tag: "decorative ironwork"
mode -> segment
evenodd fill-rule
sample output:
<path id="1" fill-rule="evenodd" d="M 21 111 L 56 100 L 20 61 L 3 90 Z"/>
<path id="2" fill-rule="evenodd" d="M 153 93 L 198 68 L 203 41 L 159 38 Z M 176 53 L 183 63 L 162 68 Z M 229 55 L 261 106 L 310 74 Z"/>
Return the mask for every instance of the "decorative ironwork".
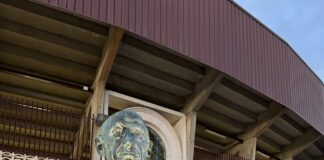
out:
<path id="1" fill-rule="evenodd" d="M 150 136 L 150 140 L 152 143 L 152 149 L 150 155 L 150 160 L 166 160 L 166 155 L 164 145 L 161 139 L 157 133 L 152 129 L 148 127 Z"/>
<path id="2" fill-rule="evenodd" d="M 40 157 L 31 155 L 23 154 L 22 154 L 11 152 L 0 151 L 0 160 L 55 160 L 57 159 L 53 159 L 46 157 Z"/>

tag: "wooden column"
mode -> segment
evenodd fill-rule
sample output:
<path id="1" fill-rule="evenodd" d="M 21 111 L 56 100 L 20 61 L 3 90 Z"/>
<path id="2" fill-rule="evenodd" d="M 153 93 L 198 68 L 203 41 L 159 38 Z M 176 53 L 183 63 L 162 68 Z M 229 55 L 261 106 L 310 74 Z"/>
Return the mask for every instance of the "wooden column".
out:
<path id="1" fill-rule="evenodd" d="M 186 116 L 187 132 L 187 150 L 188 160 L 193 160 L 194 152 L 195 139 L 196 127 L 196 123 L 197 113 L 195 112 L 193 112 Z"/>
<path id="2" fill-rule="evenodd" d="M 196 83 L 195 89 L 192 95 L 187 98 L 186 101 L 185 105 L 181 111 L 186 115 L 187 125 L 187 150 L 188 160 L 193 160 L 194 154 L 194 146 L 196 127 L 196 122 L 197 114 L 198 110 L 202 107 L 205 102 L 215 89 L 220 80 L 222 79 L 224 75 L 223 74 L 212 69 L 210 69 L 207 74 L 205 78 L 201 80 L 197 85 Z"/>
<path id="3" fill-rule="evenodd" d="M 292 158 L 300 153 L 317 140 L 321 137 L 321 134 L 319 132 L 312 128 L 309 128 L 305 133 L 304 135 L 297 138 L 293 143 L 289 145 L 284 147 L 281 153 L 276 154 L 275 156 L 283 160 L 285 160 L 291 158 Z"/>
<path id="4" fill-rule="evenodd" d="M 93 116 L 96 117 L 100 114 L 108 114 L 108 108 L 104 108 L 105 91 L 105 87 L 115 59 L 124 33 L 124 30 L 118 27 L 111 26 L 110 29 L 107 41 L 104 46 L 103 49 L 102 58 L 100 63 L 97 69 L 97 73 L 94 81 L 91 87 L 94 91 L 91 104 L 91 115 L 95 115 Z M 91 123 L 95 126 L 92 126 L 93 129 L 90 135 L 92 140 L 91 144 L 92 148 L 91 155 L 91 159 L 95 160 L 100 159 L 100 157 L 96 150 L 94 139 L 98 132 L 100 127 L 98 126 L 94 123 Z"/>
<path id="5" fill-rule="evenodd" d="M 93 117 L 97 117 L 98 114 L 109 114 L 107 113 L 104 112 L 104 99 L 105 93 L 104 95 L 105 87 L 105 83 L 98 83 L 95 88 L 91 104 L 91 115 L 93 115 Z M 98 154 L 97 153 L 94 139 L 98 132 L 100 127 L 98 126 L 93 122 L 91 125 L 92 131 L 91 133 L 90 131 L 91 142 L 90 142 L 92 147 L 91 154 L 91 159 L 98 160 L 100 159 L 100 155 Z"/>
<path id="6" fill-rule="evenodd" d="M 87 103 L 84 115 L 84 117 L 92 117 L 96 118 L 98 114 L 108 114 L 108 108 L 104 109 L 105 90 L 105 86 L 107 81 L 119 47 L 124 33 L 123 29 L 117 27 L 111 26 L 109 32 L 107 40 L 102 50 L 102 57 L 98 67 L 97 68 L 97 72 L 93 83 L 91 87 L 94 91 L 90 97 Z M 94 138 L 97 134 L 99 127 L 95 123 L 85 124 L 83 118 L 80 124 L 81 124 L 78 132 L 76 136 L 76 140 L 74 143 L 74 148 L 73 152 L 71 156 L 75 159 L 81 159 L 82 155 L 82 150 L 86 144 L 86 140 L 90 139 L 91 140 L 90 144 L 92 149 L 91 154 L 91 159 L 96 160 L 100 158 L 96 151 L 94 143 Z M 90 137 L 88 136 L 90 131 Z M 79 137 L 85 137 L 81 139 Z"/>
<path id="7" fill-rule="evenodd" d="M 238 155 L 238 156 L 246 158 L 250 160 L 255 160 L 256 156 L 256 148 L 257 138 L 255 137 L 252 138 L 247 140 L 239 146 L 236 146 L 232 148 L 231 149 L 229 152 L 230 153 Z"/>
<path id="8" fill-rule="evenodd" d="M 269 106 L 269 109 L 259 116 L 258 117 L 256 122 L 248 126 L 244 133 L 243 133 L 237 137 L 241 139 L 244 141 L 243 143 L 235 142 L 227 146 L 227 153 L 235 154 L 239 151 L 242 150 L 246 150 L 247 145 L 246 147 L 245 143 L 250 143 L 251 140 L 254 139 L 256 140 L 258 136 L 259 136 L 274 123 L 277 119 L 281 117 L 281 116 L 285 111 L 285 109 L 279 104 L 275 102 L 271 102 Z"/>
<path id="9" fill-rule="evenodd" d="M 193 94 L 186 99 L 186 103 L 185 105 L 181 111 L 182 112 L 187 115 L 191 113 L 191 112 L 195 112 L 199 110 L 207 99 L 215 89 L 216 86 L 223 77 L 224 75 L 221 73 L 214 70 L 210 70 L 206 77 L 197 84 L 196 83 L 195 89 Z"/>

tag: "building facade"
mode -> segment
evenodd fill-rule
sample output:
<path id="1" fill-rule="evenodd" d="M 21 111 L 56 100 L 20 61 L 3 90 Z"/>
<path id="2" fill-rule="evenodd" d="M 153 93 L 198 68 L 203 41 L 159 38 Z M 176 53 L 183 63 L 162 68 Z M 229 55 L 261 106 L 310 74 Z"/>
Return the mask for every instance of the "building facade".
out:
<path id="1" fill-rule="evenodd" d="M 324 115 L 324 85 L 287 43 L 231 0 L 141 0 L 137 1 L 125 0 L 23 0 L 10 1 L 0 0 L 0 49 L 1 141 L 2 153 L 14 153 L 64 159 L 99 159 L 93 147 L 94 142 L 93 138 L 98 131 L 99 125 L 95 123 L 98 117 L 116 112 L 123 109 L 135 107 L 134 111 L 141 113 L 145 121 L 160 137 L 165 147 L 166 159 L 234 159 L 240 157 L 251 159 L 322 159 L 324 154 Z"/>

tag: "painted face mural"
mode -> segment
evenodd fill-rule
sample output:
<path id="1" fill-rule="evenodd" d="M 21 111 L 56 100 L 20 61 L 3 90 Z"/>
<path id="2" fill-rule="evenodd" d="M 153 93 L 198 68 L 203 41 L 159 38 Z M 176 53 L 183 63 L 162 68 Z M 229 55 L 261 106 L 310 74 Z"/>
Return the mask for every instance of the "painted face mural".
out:
<path id="1" fill-rule="evenodd" d="M 97 150 L 99 154 L 107 160 L 146 160 L 150 151 L 150 142 L 148 129 L 146 127 L 143 120 L 137 113 L 125 110 L 123 110 L 112 115 L 103 123 L 97 136 L 95 140 Z"/>

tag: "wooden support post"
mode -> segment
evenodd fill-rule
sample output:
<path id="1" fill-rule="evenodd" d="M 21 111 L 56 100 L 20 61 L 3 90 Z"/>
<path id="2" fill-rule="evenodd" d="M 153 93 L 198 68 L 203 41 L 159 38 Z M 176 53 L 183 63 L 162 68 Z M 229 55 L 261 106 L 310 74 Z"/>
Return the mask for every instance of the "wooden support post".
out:
<path id="1" fill-rule="evenodd" d="M 108 114 L 107 109 L 104 109 L 105 83 L 106 84 L 109 75 L 113 64 L 124 33 L 123 29 L 117 27 L 111 26 L 110 29 L 107 41 L 104 46 L 102 52 L 102 58 L 97 70 L 96 76 L 94 81 L 91 87 L 94 91 L 89 100 L 86 108 L 84 116 L 89 116 L 88 118 L 92 117 L 92 115 L 96 118 L 98 114 L 102 113 L 104 114 Z M 94 143 L 94 138 L 98 131 L 99 127 L 94 124 L 96 123 L 90 123 L 90 125 L 84 124 L 84 120 L 82 118 L 80 128 L 76 136 L 83 138 L 81 139 L 77 138 L 74 144 L 73 156 L 74 159 L 81 159 L 82 150 L 86 144 L 86 140 L 90 139 L 90 144 L 92 149 L 91 154 L 91 159 L 98 159 L 100 158 L 96 151 Z M 90 133 L 90 137 L 89 136 L 89 131 Z"/>
<path id="2" fill-rule="evenodd" d="M 197 113 L 195 112 L 190 113 L 186 118 L 187 130 L 187 150 L 188 160 L 193 160 L 194 154 L 194 145 L 195 139 L 196 127 L 196 123 Z"/>
<path id="3" fill-rule="evenodd" d="M 227 149 L 227 151 L 225 152 L 235 154 L 242 149 L 246 149 L 243 147 L 246 141 L 250 141 L 251 139 L 256 138 L 259 136 L 268 128 L 279 118 L 281 117 L 281 116 L 285 111 L 285 109 L 279 104 L 275 102 L 272 102 L 270 105 L 268 110 L 264 113 L 259 116 L 258 117 L 256 122 L 247 127 L 246 131 L 240 135 L 239 134 L 238 138 L 243 140 L 244 141 L 241 145 L 239 142 L 234 142 L 226 147 Z"/>
<path id="4" fill-rule="evenodd" d="M 186 115 L 187 122 L 187 150 L 188 160 L 193 160 L 194 153 L 194 145 L 196 128 L 196 124 L 197 112 L 202 106 L 215 89 L 216 86 L 223 77 L 224 75 L 221 73 L 214 70 L 209 70 L 209 71 L 206 77 L 198 83 L 195 87 L 194 93 L 186 99 L 186 102 L 184 107 L 181 111 Z"/>
<path id="5" fill-rule="evenodd" d="M 196 85 L 194 93 L 189 97 L 186 99 L 186 103 L 184 108 L 180 111 L 187 115 L 191 113 L 191 112 L 195 112 L 199 110 L 207 99 L 212 93 L 215 89 L 216 86 L 223 77 L 224 75 L 221 73 L 214 70 L 210 70 L 206 77 Z"/>
<path id="6" fill-rule="evenodd" d="M 292 158 L 300 153 L 316 141 L 321 137 L 321 134 L 319 132 L 312 128 L 311 128 L 307 130 L 303 136 L 297 138 L 293 143 L 289 145 L 284 147 L 281 153 L 276 154 L 275 156 L 281 159 L 285 160 L 291 158 Z"/>
<path id="7" fill-rule="evenodd" d="M 92 100 L 91 113 L 92 116 L 93 114 L 96 118 L 98 116 L 97 115 L 102 113 L 104 114 L 108 114 L 108 110 L 104 108 L 105 85 L 107 81 L 113 65 L 115 59 L 124 33 L 123 29 L 117 27 L 111 26 L 110 29 L 107 42 L 105 44 L 103 50 L 102 59 L 97 69 L 97 73 L 94 81 L 92 85 L 92 87 L 94 90 L 94 96 Z M 92 123 L 92 127 L 93 129 L 90 135 L 91 135 L 91 140 L 92 140 L 91 144 L 92 148 L 91 155 L 91 159 L 95 160 L 100 159 L 100 157 L 97 152 L 95 146 L 94 140 L 99 130 L 99 126 L 95 125 L 95 123 Z"/>
<path id="8" fill-rule="evenodd" d="M 110 73 L 113 64 L 118 51 L 124 32 L 124 30 L 120 28 L 112 26 L 111 25 L 108 37 L 108 39 L 105 44 L 103 48 L 102 58 L 100 63 L 97 69 L 97 73 L 94 81 L 91 88 L 93 89 L 95 88 L 97 83 L 106 82 Z"/>
<path id="9" fill-rule="evenodd" d="M 258 117 L 256 122 L 249 126 L 245 132 L 238 137 L 243 140 L 249 139 L 253 137 L 257 137 L 259 136 L 267 129 L 278 119 L 282 116 L 281 115 L 285 112 L 285 109 L 279 104 L 275 102 L 271 102 L 269 108 L 264 114 L 262 114 Z"/>
<path id="10" fill-rule="evenodd" d="M 98 114 L 105 114 L 104 111 L 104 99 L 105 93 L 104 95 L 105 87 L 105 83 L 99 83 L 95 85 L 97 86 L 96 87 L 94 91 L 94 95 L 92 99 L 91 106 L 91 115 L 94 115 L 95 119 L 96 118 Z M 98 160 L 100 160 L 100 156 L 98 155 L 95 147 L 95 143 L 94 139 L 98 132 L 100 127 L 98 126 L 93 122 L 94 123 L 91 123 L 92 132 L 90 132 L 91 141 L 90 144 L 92 146 L 91 149 L 91 159 Z"/>
<path id="11" fill-rule="evenodd" d="M 255 160 L 256 156 L 256 148 L 257 138 L 255 137 L 252 138 L 243 142 L 241 145 L 237 145 L 230 150 L 229 153 L 238 155 L 238 156 L 246 158 L 250 160 Z"/>
<path id="12" fill-rule="evenodd" d="M 82 150 L 86 145 L 88 141 L 87 141 L 89 137 L 89 126 L 90 128 L 88 121 L 85 121 L 83 120 L 89 117 L 91 101 L 91 98 L 87 101 L 86 109 L 83 116 L 81 120 L 80 127 L 77 133 L 76 134 L 74 139 L 75 139 L 73 148 L 73 152 L 71 156 L 70 154 L 70 159 L 78 159 L 78 160 L 82 158 Z M 89 96 L 91 97 L 93 96 Z M 79 138 L 80 137 L 82 138 Z"/>

